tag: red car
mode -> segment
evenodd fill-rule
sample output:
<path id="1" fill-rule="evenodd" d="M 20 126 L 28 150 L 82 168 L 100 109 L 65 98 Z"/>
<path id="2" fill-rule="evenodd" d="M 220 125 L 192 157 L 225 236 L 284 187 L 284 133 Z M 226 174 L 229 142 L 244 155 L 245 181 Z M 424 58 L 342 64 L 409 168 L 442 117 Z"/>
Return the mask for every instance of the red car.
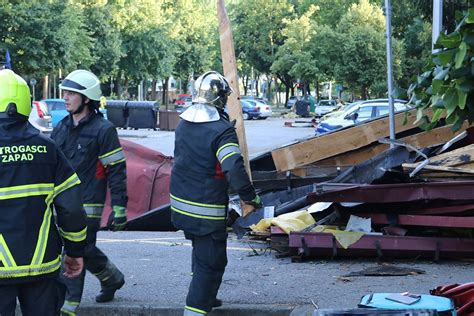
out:
<path id="1" fill-rule="evenodd" d="M 185 108 L 189 107 L 192 103 L 192 98 L 191 94 L 179 94 L 177 98 L 174 103 L 176 108 Z"/>

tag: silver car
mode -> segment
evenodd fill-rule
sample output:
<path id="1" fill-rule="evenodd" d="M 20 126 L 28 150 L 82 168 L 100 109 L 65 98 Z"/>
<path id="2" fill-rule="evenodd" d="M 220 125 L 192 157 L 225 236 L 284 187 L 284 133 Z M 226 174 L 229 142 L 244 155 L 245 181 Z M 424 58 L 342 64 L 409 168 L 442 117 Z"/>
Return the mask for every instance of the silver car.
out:
<path id="1" fill-rule="evenodd" d="M 32 108 L 31 112 L 29 116 L 29 121 L 33 126 L 39 130 L 44 133 L 51 133 L 53 128 L 52 125 L 52 119 L 47 105 L 45 102 L 37 101 L 32 101 Z"/>

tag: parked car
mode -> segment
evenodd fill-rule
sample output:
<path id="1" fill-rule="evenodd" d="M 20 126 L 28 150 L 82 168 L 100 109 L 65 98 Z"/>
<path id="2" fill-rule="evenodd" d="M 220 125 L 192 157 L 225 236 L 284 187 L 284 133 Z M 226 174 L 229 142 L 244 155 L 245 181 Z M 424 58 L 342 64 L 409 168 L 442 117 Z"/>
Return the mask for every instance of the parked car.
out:
<path id="1" fill-rule="evenodd" d="M 175 107 L 175 109 L 179 111 L 183 111 L 188 107 L 192 105 L 192 95 L 190 94 L 179 94 L 177 97 L 177 98 L 174 103 Z"/>
<path id="2" fill-rule="evenodd" d="M 299 98 L 296 96 L 290 96 L 290 98 L 288 100 L 286 107 L 289 109 L 293 108 L 293 107 L 298 100 Z"/>
<path id="3" fill-rule="evenodd" d="M 249 96 L 241 96 L 240 99 L 248 100 L 253 101 L 254 101 L 268 105 L 266 104 L 268 104 L 267 99 L 259 97 Z"/>
<path id="4" fill-rule="evenodd" d="M 45 102 L 47 105 L 52 118 L 52 124 L 53 128 L 57 126 L 57 125 L 63 118 L 69 114 L 66 109 L 66 105 L 64 100 L 62 99 L 46 99 L 41 101 Z"/>
<path id="5" fill-rule="evenodd" d="M 56 98 L 58 99 L 45 99 L 40 102 L 42 102 L 46 103 L 50 114 L 52 119 L 52 127 L 55 128 L 60 121 L 70 113 L 66 110 L 66 105 L 64 99 Z M 100 112 L 104 115 L 104 118 L 107 118 L 107 114 L 106 109 L 100 108 Z"/>
<path id="6" fill-rule="evenodd" d="M 316 104 L 315 111 L 316 116 L 322 116 L 337 109 L 338 106 L 337 105 L 336 100 L 321 100 Z"/>
<path id="7" fill-rule="evenodd" d="M 348 111 L 354 107 L 362 104 L 375 103 L 380 103 L 380 102 L 389 104 L 388 103 L 388 99 L 371 99 L 367 100 L 361 100 L 350 103 L 343 105 L 335 111 L 331 112 L 328 113 L 321 117 L 321 121 L 326 120 L 329 118 L 344 116 L 344 113 Z M 407 103 L 407 101 L 405 100 L 398 99 L 394 99 L 395 104 L 396 103 Z"/>
<path id="8" fill-rule="evenodd" d="M 261 102 L 256 99 L 244 99 L 244 101 L 256 107 L 260 114 L 257 118 L 260 119 L 265 119 L 271 116 L 272 114 L 272 110 L 270 105 L 266 104 Z"/>
<path id="9" fill-rule="evenodd" d="M 53 128 L 52 123 L 52 119 L 46 103 L 39 101 L 32 101 L 32 109 L 29 116 L 29 122 L 36 128 L 42 132 L 46 133 L 50 133 Z"/>
<path id="10" fill-rule="evenodd" d="M 372 101 L 357 103 L 349 107 L 343 112 L 339 114 L 322 120 L 317 124 L 315 133 L 318 135 L 326 133 L 334 130 L 353 125 L 369 120 L 384 116 L 389 114 L 389 106 L 388 101 L 384 100 Z M 410 105 L 406 105 L 406 101 L 398 100 L 394 104 L 395 113 L 411 109 Z"/>

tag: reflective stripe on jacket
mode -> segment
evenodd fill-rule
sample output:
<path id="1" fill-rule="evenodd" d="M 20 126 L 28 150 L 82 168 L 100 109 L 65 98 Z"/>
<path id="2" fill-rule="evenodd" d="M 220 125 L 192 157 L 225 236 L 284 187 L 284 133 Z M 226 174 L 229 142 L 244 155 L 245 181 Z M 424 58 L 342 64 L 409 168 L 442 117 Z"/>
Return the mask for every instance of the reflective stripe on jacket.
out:
<path id="1" fill-rule="evenodd" d="M 205 235 L 225 228 L 227 211 L 229 186 L 239 193 L 242 199 L 249 201 L 255 197 L 255 192 L 246 173 L 239 147 L 236 133 L 232 124 L 224 116 L 218 121 L 195 123 L 183 120 L 179 123 L 175 132 L 175 159 L 171 176 L 170 187 L 170 194 L 173 224 L 178 228 L 196 235 Z"/>
<path id="2" fill-rule="evenodd" d="M 67 254 L 74 257 L 82 256 L 87 232 L 85 215 L 82 205 L 79 186 L 80 180 L 62 153 L 50 139 L 42 135 L 34 128 L 24 123 L 7 123 L 0 121 L 0 284 L 12 283 L 53 276 L 57 273 L 61 263 L 61 240 Z M 52 212 L 53 204 L 56 210 L 58 229 Z"/>
<path id="3" fill-rule="evenodd" d="M 125 155 L 119 141 L 115 127 L 108 121 L 96 113 L 92 113 L 80 121 L 78 125 L 74 126 L 71 115 L 64 118 L 53 131 L 51 136 L 68 158 L 81 179 L 84 205 L 88 218 L 101 218 L 108 185 L 111 192 L 111 205 L 126 207 L 127 202 L 126 173 Z"/>

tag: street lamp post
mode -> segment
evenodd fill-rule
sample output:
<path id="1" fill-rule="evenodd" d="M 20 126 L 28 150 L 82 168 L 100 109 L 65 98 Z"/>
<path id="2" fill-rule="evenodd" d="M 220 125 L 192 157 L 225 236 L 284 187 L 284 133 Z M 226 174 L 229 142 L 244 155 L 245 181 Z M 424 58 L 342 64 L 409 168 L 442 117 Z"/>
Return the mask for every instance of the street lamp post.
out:
<path id="1" fill-rule="evenodd" d="M 389 111 L 389 119 L 390 139 L 395 140 L 395 131 L 394 108 L 393 99 L 392 95 L 393 87 L 393 73 L 392 52 L 391 29 L 391 4 L 390 0 L 385 0 L 385 5 L 386 27 L 386 48 L 387 70 L 387 85 L 388 89 Z M 394 146 L 393 144 L 389 145 L 393 148 Z"/>

